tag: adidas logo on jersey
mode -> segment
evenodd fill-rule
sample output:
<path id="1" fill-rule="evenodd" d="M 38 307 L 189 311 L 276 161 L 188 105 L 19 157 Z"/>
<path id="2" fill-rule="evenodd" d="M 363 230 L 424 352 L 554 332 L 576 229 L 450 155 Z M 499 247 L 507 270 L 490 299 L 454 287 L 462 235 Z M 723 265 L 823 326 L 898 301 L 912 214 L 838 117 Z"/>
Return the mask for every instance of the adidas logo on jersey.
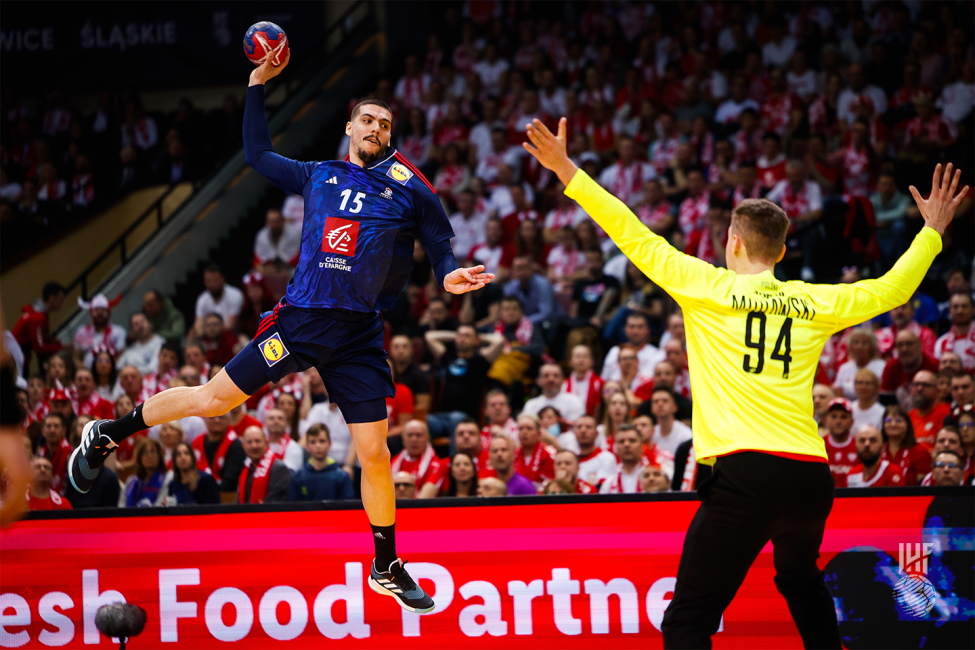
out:
<path id="1" fill-rule="evenodd" d="M 337 177 L 334 176 L 332 177 L 326 181 L 326 184 L 338 184 L 337 181 Z"/>
<path id="2" fill-rule="evenodd" d="M 387 187 L 384 192 L 383 191 L 380 195 L 381 197 L 387 199 L 392 199 L 392 194 L 391 189 Z"/>

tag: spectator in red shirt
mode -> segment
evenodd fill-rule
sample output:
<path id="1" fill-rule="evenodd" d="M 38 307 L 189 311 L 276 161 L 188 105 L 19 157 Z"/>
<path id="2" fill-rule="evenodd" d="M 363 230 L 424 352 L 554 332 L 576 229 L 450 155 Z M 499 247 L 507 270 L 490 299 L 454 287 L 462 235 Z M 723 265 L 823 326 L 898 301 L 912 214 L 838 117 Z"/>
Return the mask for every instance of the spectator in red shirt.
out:
<path id="1" fill-rule="evenodd" d="M 825 439 L 825 449 L 831 472 L 838 486 L 845 485 L 846 475 L 858 460 L 854 440 L 850 433 L 852 425 L 852 408 L 849 402 L 844 398 L 835 398 L 829 402 L 825 416 L 826 427 L 829 433 Z"/>
<path id="2" fill-rule="evenodd" d="M 216 313 L 210 313 L 204 319 L 203 330 L 204 334 L 200 341 L 204 349 L 207 362 L 212 365 L 225 365 L 234 357 L 234 347 L 238 340 L 229 330 L 225 329 L 222 317 Z"/>
<path id="3" fill-rule="evenodd" d="M 444 476 L 448 466 L 438 458 L 430 442 L 429 431 L 425 422 L 413 419 L 406 423 L 402 431 L 403 443 L 403 450 L 391 459 L 392 474 L 402 471 L 406 471 L 415 477 L 418 498 L 435 498 L 443 486 Z"/>
<path id="4" fill-rule="evenodd" d="M 922 370 L 915 374 L 911 386 L 911 391 L 914 408 L 909 414 L 918 443 L 933 446 L 936 435 L 946 418 L 950 417 L 951 411 L 950 406 L 939 401 L 935 372 Z"/>
<path id="5" fill-rule="evenodd" d="M 51 413 L 44 418 L 42 431 L 43 439 L 45 444 L 38 447 L 37 454 L 42 457 L 49 459 L 52 466 L 52 472 L 51 488 L 62 492 L 68 481 L 68 460 L 73 449 L 66 437 L 67 430 L 64 420 L 60 415 Z"/>
<path id="6" fill-rule="evenodd" d="M 33 458 L 30 463 L 31 475 L 31 480 L 27 495 L 27 502 L 30 511 L 67 510 L 73 509 L 71 504 L 60 494 L 56 490 L 52 489 L 53 473 L 51 461 L 47 458 L 38 456 Z"/>
<path id="7" fill-rule="evenodd" d="M 908 413 L 898 405 L 891 405 L 886 408 L 881 431 L 884 441 L 884 446 L 882 452 L 882 459 L 888 460 L 900 467 L 901 471 L 904 476 L 906 485 L 917 485 L 930 470 L 931 460 L 928 447 L 917 444 L 912 423 Z"/>
<path id="8" fill-rule="evenodd" d="M 459 421 L 455 429 L 453 442 L 456 452 L 462 452 L 471 457 L 475 467 L 475 471 L 490 467 L 489 454 L 488 450 L 490 437 L 482 438 L 481 430 L 476 421 L 470 418 Z"/>
<path id="9" fill-rule="evenodd" d="M 902 486 L 906 483 L 898 465 L 882 458 L 882 433 L 872 426 L 867 425 L 860 428 L 855 437 L 856 450 L 859 463 L 853 467 L 845 477 L 846 481 L 844 486 L 837 483 L 837 487 L 891 487 Z"/>
<path id="10" fill-rule="evenodd" d="M 786 157 L 781 150 L 781 139 L 776 133 L 766 132 L 762 140 L 762 155 L 756 160 L 756 165 L 759 181 L 764 187 L 773 188 L 781 181 L 786 179 Z"/>
<path id="11" fill-rule="evenodd" d="M 13 335 L 24 353 L 24 365 L 25 371 L 30 365 L 32 351 L 37 353 L 39 362 L 42 366 L 49 357 L 62 349 L 63 345 L 57 338 L 52 338 L 50 334 L 49 315 L 59 309 L 65 300 L 65 288 L 55 282 L 49 282 L 43 286 L 42 297 L 33 303 L 22 307 L 22 314 L 11 330 Z"/>
<path id="12" fill-rule="evenodd" d="M 910 384 L 915 374 L 922 369 L 937 373 L 938 365 L 937 359 L 923 353 L 919 337 L 913 331 L 903 330 L 896 335 L 895 344 L 898 354 L 897 358 L 888 361 L 883 372 L 880 389 L 881 403 L 886 405 L 898 403 L 908 412 L 913 406 L 910 389 Z"/>
<path id="13" fill-rule="evenodd" d="M 538 486 L 555 477 L 553 451 L 541 441 L 541 427 L 537 416 L 524 413 L 517 418 L 519 437 L 521 444 L 515 453 L 514 468 L 516 472 L 526 477 Z"/>
<path id="14" fill-rule="evenodd" d="M 96 419 L 112 419 L 114 416 L 112 403 L 106 400 L 96 393 L 93 374 L 88 368 L 80 367 L 75 371 L 74 384 L 74 391 L 72 397 L 72 410 L 77 415 L 92 415 Z"/>
<path id="15" fill-rule="evenodd" d="M 903 305 L 895 308 L 889 312 L 891 326 L 877 330 L 875 334 L 880 354 L 886 359 L 894 358 L 898 356 L 894 343 L 897 334 L 901 331 L 907 330 L 916 333 L 921 343 L 921 348 L 924 354 L 934 358 L 937 337 L 932 330 L 919 324 L 914 320 L 915 314 L 915 309 L 911 300 Z"/>

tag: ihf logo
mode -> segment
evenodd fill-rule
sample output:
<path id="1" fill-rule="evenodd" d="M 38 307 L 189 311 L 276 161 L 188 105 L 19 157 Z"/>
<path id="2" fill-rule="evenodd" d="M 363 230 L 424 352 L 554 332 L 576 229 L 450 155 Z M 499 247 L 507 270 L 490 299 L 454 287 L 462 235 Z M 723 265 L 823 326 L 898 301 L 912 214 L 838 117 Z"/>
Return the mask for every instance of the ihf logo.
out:
<path id="1" fill-rule="evenodd" d="M 927 577 L 928 561 L 933 543 L 899 543 L 899 568 L 905 574 L 894 587 L 896 601 L 901 608 L 918 618 L 925 618 L 934 606 L 938 593 Z"/>

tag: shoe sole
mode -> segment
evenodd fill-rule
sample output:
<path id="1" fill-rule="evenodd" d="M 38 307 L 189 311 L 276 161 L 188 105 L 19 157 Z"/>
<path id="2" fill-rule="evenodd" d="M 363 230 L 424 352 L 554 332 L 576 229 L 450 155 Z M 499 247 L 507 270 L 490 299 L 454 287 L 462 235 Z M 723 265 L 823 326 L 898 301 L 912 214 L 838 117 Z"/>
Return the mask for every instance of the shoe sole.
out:
<path id="1" fill-rule="evenodd" d="M 68 462 L 68 475 L 70 483 L 79 493 L 86 494 L 90 489 L 90 488 L 83 490 L 79 487 L 74 478 L 72 470 L 76 457 L 81 451 L 81 447 L 80 445 L 72 452 Z M 84 426 L 81 436 L 82 441 L 98 421 L 99 420 L 93 420 Z"/>
<path id="2" fill-rule="evenodd" d="M 414 608 L 407 605 L 398 597 L 381 586 L 370 576 L 368 579 L 368 584 L 371 589 L 378 594 L 387 596 L 392 598 L 399 604 L 401 608 L 407 611 L 419 614 L 424 614 L 432 612 L 436 606 L 424 609 Z"/>

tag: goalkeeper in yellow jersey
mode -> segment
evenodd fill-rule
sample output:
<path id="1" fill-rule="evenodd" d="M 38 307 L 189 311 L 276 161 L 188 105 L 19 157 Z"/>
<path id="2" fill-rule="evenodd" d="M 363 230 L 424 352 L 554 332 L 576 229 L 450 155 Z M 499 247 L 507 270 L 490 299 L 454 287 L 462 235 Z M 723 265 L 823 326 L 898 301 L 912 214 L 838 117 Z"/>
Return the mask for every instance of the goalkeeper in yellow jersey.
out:
<path id="1" fill-rule="evenodd" d="M 630 260 L 678 302 L 684 314 L 690 374 L 693 390 L 694 449 L 699 462 L 714 465 L 712 476 L 698 488 L 702 503 L 685 536 L 674 595 L 662 623 L 665 648 L 711 648 L 711 637 L 755 558 L 769 540 L 774 546 L 775 585 L 786 600 L 806 648 L 841 648 L 833 602 L 817 564 L 825 523 L 832 506 L 834 484 L 813 415 L 811 392 L 820 352 L 832 333 L 868 320 L 908 301 L 942 247 L 942 236 L 967 188 L 956 194 L 961 173 L 935 168 L 932 191 L 927 201 L 910 187 L 926 224 L 908 250 L 883 278 L 842 285 L 814 285 L 796 281 L 782 282 L 773 277 L 774 265 L 783 258 L 789 219 L 779 207 L 764 199 L 744 199 L 733 212 L 726 248 L 727 270 L 679 252 L 644 226 L 626 205 L 606 191 L 572 163 L 566 154 L 564 117 L 555 136 L 538 119 L 525 127 L 530 141 L 522 146 L 544 166 L 557 174 L 566 191 L 607 233 Z"/>

